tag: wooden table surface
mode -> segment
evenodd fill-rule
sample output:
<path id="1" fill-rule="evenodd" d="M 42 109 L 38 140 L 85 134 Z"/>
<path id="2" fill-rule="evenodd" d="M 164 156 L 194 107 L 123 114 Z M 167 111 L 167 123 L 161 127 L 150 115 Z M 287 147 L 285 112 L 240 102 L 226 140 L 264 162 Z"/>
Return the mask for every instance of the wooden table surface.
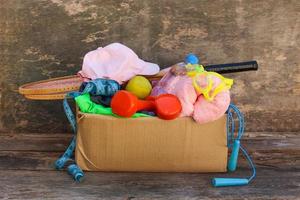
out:
<path id="1" fill-rule="evenodd" d="M 241 187 L 213 188 L 210 183 L 212 177 L 242 177 L 250 175 L 251 171 L 244 160 L 240 159 L 240 168 L 233 174 L 213 174 L 161 173 L 114 173 L 86 172 L 85 182 L 79 183 L 74 182 L 70 176 L 64 171 L 55 171 L 53 168 L 53 163 L 66 147 L 71 137 L 71 134 L 20 134 L 16 135 L 4 134 L 0 135 L 0 199 L 264 199 L 300 199 L 300 138 L 298 138 L 297 133 L 278 133 L 278 136 L 274 137 L 275 133 L 268 133 L 246 133 L 247 137 L 244 139 L 243 143 L 249 151 L 257 167 L 257 177 L 250 185 Z"/>

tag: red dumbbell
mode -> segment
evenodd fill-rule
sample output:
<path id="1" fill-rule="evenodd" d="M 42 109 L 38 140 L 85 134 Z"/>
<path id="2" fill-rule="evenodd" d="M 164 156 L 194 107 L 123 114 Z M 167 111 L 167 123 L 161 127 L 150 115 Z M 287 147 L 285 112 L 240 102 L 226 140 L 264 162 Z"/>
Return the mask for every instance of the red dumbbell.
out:
<path id="1" fill-rule="evenodd" d="M 120 90 L 113 97 L 111 103 L 112 112 L 120 116 L 125 117 L 131 117 L 135 113 L 140 110 L 155 111 L 158 117 L 164 119 L 169 120 L 174 119 L 180 115 L 182 109 L 181 104 L 179 100 L 175 95 L 169 94 L 163 94 L 156 97 L 151 97 L 146 100 L 139 100 L 136 96 L 129 92 L 124 90 Z"/>

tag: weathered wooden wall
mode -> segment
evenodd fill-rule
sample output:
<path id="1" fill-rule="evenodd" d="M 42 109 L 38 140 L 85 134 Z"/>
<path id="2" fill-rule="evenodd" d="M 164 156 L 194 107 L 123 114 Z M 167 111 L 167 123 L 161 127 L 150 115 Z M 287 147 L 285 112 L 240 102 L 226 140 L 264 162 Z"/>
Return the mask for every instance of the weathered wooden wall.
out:
<path id="1" fill-rule="evenodd" d="M 29 82 L 76 73 L 80 69 L 83 55 L 88 51 L 107 44 L 117 41 L 124 43 L 133 49 L 144 59 L 159 63 L 163 67 L 167 66 L 181 60 L 187 52 L 196 52 L 204 63 L 219 63 L 250 60 L 254 59 L 258 61 L 260 66 L 260 71 L 227 75 L 235 79 L 235 84 L 232 90 L 233 101 L 246 113 L 247 131 L 300 131 L 300 0 L 238 0 L 219 1 L 209 0 L 166 0 L 154 1 L 146 0 L 128 1 L 92 0 L 88 1 L 66 0 L 0 0 L 0 133 L 34 132 L 61 133 L 69 130 L 60 101 L 51 102 L 31 101 L 25 99 L 15 92 L 19 85 Z"/>

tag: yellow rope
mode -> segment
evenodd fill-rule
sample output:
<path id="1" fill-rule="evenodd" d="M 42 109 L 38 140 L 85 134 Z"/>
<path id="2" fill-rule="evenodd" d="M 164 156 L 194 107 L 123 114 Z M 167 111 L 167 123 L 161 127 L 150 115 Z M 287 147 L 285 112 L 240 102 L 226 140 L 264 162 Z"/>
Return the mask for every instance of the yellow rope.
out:
<path id="1" fill-rule="evenodd" d="M 207 72 L 202 65 L 196 65 L 188 64 L 187 63 L 186 68 L 188 70 L 187 75 L 192 78 L 194 88 L 195 88 L 198 93 L 203 94 L 204 98 L 209 101 L 212 101 L 216 95 L 225 90 L 229 90 L 231 87 L 233 83 L 233 79 L 226 78 L 219 74 L 215 72 Z M 208 84 L 205 88 L 200 87 L 200 86 L 197 82 L 197 81 L 200 76 L 204 76 L 207 80 Z M 212 91 L 213 83 L 212 76 L 215 76 L 221 79 L 221 83 Z"/>

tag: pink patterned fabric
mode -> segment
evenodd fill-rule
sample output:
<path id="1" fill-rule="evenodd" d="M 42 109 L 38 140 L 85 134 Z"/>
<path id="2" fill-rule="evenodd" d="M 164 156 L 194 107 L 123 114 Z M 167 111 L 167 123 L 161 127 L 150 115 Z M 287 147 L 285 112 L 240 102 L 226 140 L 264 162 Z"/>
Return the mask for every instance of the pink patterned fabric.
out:
<path id="1" fill-rule="evenodd" d="M 177 96 L 182 104 L 182 110 L 181 117 L 189 116 L 193 117 L 196 122 L 201 123 L 205 123 L 216 120 L 222 116 L 226 111 L 230 103 L 230 94 L 229 90 L 225 90 L 217 94 L 213 101 L 207 101 L 202 94 L 197 94 L 192 83 L 192 78 L 184 75 L 180 75 L 176 76 L 169 71 L 157 84 L 153 89 L 151 95 L 156 96 L 163 93 L 169 93 Z M 212 75 L 213 85 L 214 90 L 221 82 L 220 78 Z M 206 79 L 200 76 L 197 81 L 201 87 L 206 87 L 207 83 Z"/>

